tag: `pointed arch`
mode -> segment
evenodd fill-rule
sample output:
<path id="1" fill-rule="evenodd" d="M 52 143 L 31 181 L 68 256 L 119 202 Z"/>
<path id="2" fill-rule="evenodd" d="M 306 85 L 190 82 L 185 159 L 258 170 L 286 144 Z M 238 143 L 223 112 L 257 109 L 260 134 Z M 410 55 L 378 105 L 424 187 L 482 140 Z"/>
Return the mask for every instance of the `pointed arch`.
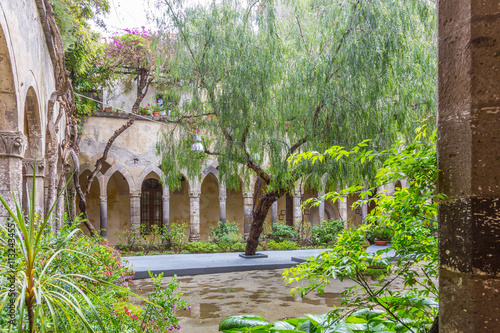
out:
<path id="1" fill-rule="evenodd" d="M 152 164 L 143 169 L 143 170 L 139 176 L 136 181 L 136 184 L 138 184 L 138 186 L 142 186 L 142 184 L 146 178 L 150 173 L 155 173 L 158 177 L 160 179 L 164 179 L 165 176 L 162 170 L 157 166 L 153 164 Z"/>
<path id="2" fill-rule="evenodd" d="M 14 131 L 19 130 L 18 107 L 20 105 L 19 100 L 19 95 L 17 90 L 18 84 L 18 77 L 16 67 L 15 59 L 8 27 L 4 11 L 0 4 L 0 73 L 2 73 L 2 78 L 0 81 L 0 129 Z"/>
<path id="3" fill-rule="evenodd" d="M 117 163 L 116 162 L 113 166 L 106 171 L 103 178 L 105 182 L 104 186 L 107 187 L 107 184 L 112 175 L 117 171 L 121 173 L 128 183 L 129 187 L 130 193 L 135 192 L 137 192 L 137 187 L 135 182 L 128 169 Z"/>
<path id="4" fill-rule="evenodd" d="M 40 114 L 40 106 L 37 93 L 34 88 L 30 86 L 25 96 L 24 111 L 24 134 L 27 139 L 27 148 L 25 151 L 25 158 L 36 158 L 34 157 L 42 158 L 44 148 L 42 144 L 42 130 Z"/>

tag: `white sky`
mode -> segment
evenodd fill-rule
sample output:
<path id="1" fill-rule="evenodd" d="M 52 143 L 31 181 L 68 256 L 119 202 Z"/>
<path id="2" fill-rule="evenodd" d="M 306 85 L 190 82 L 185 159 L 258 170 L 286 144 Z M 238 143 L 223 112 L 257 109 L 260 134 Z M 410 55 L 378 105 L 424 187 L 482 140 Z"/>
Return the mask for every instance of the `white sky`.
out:
<path id="1" fill-rule="evenodd" d="M 155 11 L 154 6 L 156 0 L 110 0 L 110 13 L 104 20 L 109 31 L 104 35 L 114 34 L 112 33 L 128 28 L 135 28 L 144 26 L 148 29 L 154 30 L 156 28 L 156 24 L 154 21 L 148 20 L 147 16 L 152 10 Z M 188 0 L 187 3 L 198 3 L 202 4 L 211 2 L 211 0 Z"/>

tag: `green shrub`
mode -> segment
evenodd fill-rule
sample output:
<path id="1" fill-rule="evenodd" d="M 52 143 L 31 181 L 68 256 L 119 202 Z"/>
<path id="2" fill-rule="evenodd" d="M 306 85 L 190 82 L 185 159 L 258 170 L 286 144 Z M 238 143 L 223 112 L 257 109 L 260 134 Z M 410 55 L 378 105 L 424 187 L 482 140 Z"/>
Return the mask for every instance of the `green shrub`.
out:
<path id="1" fill-rule="evenodd" d="M 246 248 L 246 242 L 239 242 L 232 245 L 231 246 L 229 250 L 231 252 L 244 252 Z"/>
<path id="2" fill-rule="evenodd" d="M 191 253 L 210 253 L 217 252 L 219 251 L 219 247 L 215 244 L 205 241 L 200 241 L 198 242 L 193 242 L 186 244 L 185 249 Z"/>
<path id="3" fill-rule="evenodd" d="M 224 252 L 229 251 L 233 251 L 233 247 L 239 248 L 237 244 L 241 243 L 242 239 L 242 236 L 239 231 L 239 227 L 237 222 L 228 222 L 230 221 L 223 222 L 219 221 L 217 227 L 212 227 L 210 235 L 213 242 Z"/>
<path id="4" fill-rule="evenodd" d="M 281 242 L 275 242 L 274 240 L 270 240 L 267 245 L 267 247 L 271 250 L 293 250 L 297 249 L 297 243 L 293 241 L 289 240 L 285 240 Z"/>
<path id="5" fill-rule="evenodd" d="M 392 239 L 393 235 L 394 232 L 392 228 L 387 227 L 383 226 L 378 226 L 372 229 L 374 239 L 377 240 L 389 241 Z"/>
<path id="6" fill-rule="evenodd" d="M 332 244 L 336 241 L 337 236 L 344 228 L 345 221 L 339 220 L 331 220 L 327 221 L 322 221 L 322 223 L 313 227 L 312 230 L 312 239 L 315 245 L 328 244 Z"/>
<path id="7" fill-rule="evenodd" d="M 292 226 L 289 226 L 283 223 L 274 223 L 272 227 L 271 238 L 277 242 L 282 242 L 283 240 L 288 238 L 288 239 L 297 237 L 297 233 Z"/>
<path id="8" fill-rule="evenodd" d="M 172 221 L 168 226 L 164 226 L 163 235 L 163 240 L 167 247 L 168 248 L 176 253 L 180 253 L 184 249 L 188 243 L 188 235 L 186 232 L 187 226 L 187 222 L 180 222 L 176 223 Z"/>

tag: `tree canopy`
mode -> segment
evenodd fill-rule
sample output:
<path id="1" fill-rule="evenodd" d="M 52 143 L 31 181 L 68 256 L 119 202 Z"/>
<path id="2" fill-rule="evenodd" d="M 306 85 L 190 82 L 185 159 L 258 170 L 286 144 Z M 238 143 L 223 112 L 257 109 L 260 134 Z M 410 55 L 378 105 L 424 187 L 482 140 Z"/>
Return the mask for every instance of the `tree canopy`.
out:
<path id="1" fill-rule="evenodd" d="M 240 176 L 248 177 L 252 174 L 261 178 L 267 186 L 254 212 L 254 223 L 259 210 L 265 215 L 272 202 L 284 194 L 293 191 L 294 185 L 299 179 L 315 189 L 322 186 L 322 176 L 327 172 L 330 186 L 366 181 L 381 164 L 376 158 L 367 164 L 349 164 L 342 160 L 335 163 L 322 163 L 314 166 L 305 164 L 292 165 L 286 161 L 292 153 L 308 150 L 322 151 L 333 145 L 351 147 L 369 137 L 372 150 L 383 150 L 399 139 L 411 137 L 415 128 L 425 122 L 433 123 L 435 114 L 436 38 L 434 3 L 418 0 L 353 0 L 255 1 L 245 6 L 238 0 L 213 2 L 208 6 L 184 7 L 183 1 L 159 0 L 159 7 L 165 9 L 178 41 L 170 68 L 171 79 L 186 96 L 177 114 L 173 114 L 170 121 L 183 125 L 182 130 L 167 134 L 159 145 L 163 170 L 170 186 L 178 186 L 180 168 L 186 169 L 190 178 L 200 174 L 200 168 L 209 157 L 218 160 L 220 179 L 229 187 L 236 187 Z M 194 133 L 200 133 L 204 140 L 205 152 L 198 154 L 189 152 Z"/>

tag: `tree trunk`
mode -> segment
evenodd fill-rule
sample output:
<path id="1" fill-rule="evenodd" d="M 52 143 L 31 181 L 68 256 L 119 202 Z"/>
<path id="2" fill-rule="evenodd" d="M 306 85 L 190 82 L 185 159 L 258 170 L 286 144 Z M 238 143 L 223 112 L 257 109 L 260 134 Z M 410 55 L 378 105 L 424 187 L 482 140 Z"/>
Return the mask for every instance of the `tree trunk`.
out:
<path id="1" fill-rule="evenodd" d="M 259 238 L 263 230 L 263 225 L 268 212 L 272 205 L 277 199 L 276 193 L 268 192 L 262 196 L 254 209 L 252 222 L 247 242 L 245 253 L 247 255 L 255 255 L 258 244 Z"/>
<path id="2" fill-rule="evenodd" d="M 149 89 L 149 87 L 151 83 L 151 78 L 149 78 L 149 74 L 147 72 L 139 75 L 137 81 L 136 99 L 132 107 L 132 113 L 137 113 L 141 103 L 145 97 Z"/>
<path id="3" fill-rule="evenodd" d="M 429 333 L 439 333 L 439 315 L 437 315 L 434 320 L 433 324 L 428 332 Z"/>

